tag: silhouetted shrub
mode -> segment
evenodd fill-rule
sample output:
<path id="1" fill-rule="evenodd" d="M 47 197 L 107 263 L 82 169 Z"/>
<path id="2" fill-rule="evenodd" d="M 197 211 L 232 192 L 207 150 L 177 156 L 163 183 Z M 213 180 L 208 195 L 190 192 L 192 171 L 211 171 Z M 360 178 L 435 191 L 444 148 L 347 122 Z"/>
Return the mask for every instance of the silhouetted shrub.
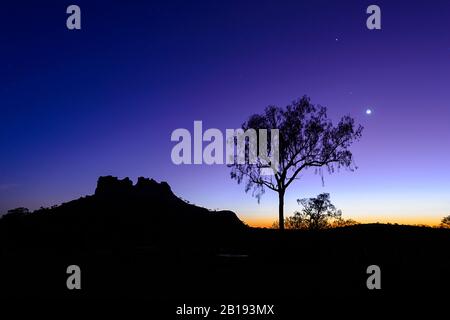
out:
<path id="1" fill-rule="evenodd" d="M 7 214 L 6 214 L 1 218 L 4 219 L 5 221 L 8 220 L 13 220 L 18 219 L 30 213 L 28 208 L 20 207 L 14 209 L 8 210 Z"/>
<path id="2" fill-rule="evenodd" d="M 443 228 L 450 228 L 450 215 L 445 217 L 444 217 L 441 222 L 441 225 L 439 225 Z"/>
<path id="3" fill-rule="evenodd" d="M 322 229 L 344 227 L 358 224 L 357 222 L 351 219 L 343 219 L 341 210 L 337 210 L 330 200 L 330 197 L 328 193 L 323 193 L 314 198 L 299 199 L 296 201 L 304 207 L 300 212 L 295 212 L 293 216 L 287 217 L 284 222 L 284 227 L 287 229 L 300 229 L 317 230 Z M 271 227 L 277 230 L 279 222 L 275 221 Z"/>

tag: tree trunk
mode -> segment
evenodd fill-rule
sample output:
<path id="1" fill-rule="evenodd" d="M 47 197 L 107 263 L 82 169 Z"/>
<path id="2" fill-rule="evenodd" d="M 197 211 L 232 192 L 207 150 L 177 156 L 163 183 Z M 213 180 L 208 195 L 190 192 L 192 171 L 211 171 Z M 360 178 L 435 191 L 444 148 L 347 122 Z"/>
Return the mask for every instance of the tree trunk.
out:
<path id="1" fill-rule="evenodd" d="M 280 190 L 279 193 L 279 227 L 280 231 L 283 231 L 284 229 L 284 196 L 285 192 L 284 190 Z"/>

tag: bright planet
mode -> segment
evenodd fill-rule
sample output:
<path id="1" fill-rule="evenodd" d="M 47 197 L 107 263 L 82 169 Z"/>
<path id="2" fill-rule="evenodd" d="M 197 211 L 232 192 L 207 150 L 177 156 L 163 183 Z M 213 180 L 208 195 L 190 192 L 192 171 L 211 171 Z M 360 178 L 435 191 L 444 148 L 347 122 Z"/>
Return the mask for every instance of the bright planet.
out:
<path id="1" fill-rule="evenodd" d="M 372 110 L 371 109 L 367 109 L 366 112 L 367 115 L 371 115 L 372 114 Z"/>

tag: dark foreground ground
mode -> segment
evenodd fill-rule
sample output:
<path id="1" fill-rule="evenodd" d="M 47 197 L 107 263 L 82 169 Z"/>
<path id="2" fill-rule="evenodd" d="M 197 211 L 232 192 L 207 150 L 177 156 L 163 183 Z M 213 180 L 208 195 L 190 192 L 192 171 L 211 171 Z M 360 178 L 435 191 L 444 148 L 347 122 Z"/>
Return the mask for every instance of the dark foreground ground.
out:
<path id="1" fill-rule="evenodd" d="M 64 249 L 64 244 L 59 244 L 57 248 L 22 248 L 11 251 L 3 250 L 1 254 L 0 276 L 2 296 L 65 298 L 143 298 L 163 300 L 188 300 L 244 301 L 248 299 L 271 301 L 312 296 L 409 295 L 417 297 L 439 296 L 446 293 L 450 287 L 450 254 L 450 230 L 388 225 L 361 225 L 342 229 L 317 232 L 287 232 L 283 236 L 272 230 L 251 229 L 223 245 L 209 242 L 207 238 L 203 239 L 206 244 L 196 247 L 183 247 L 182 241 L 161 246 L 119 247 L 113 249 L 106 247 L 77 252 Z M 82 271 L 82 291 L 69 291 L 66 286 L 66 267 L 73 264 L 79 265 Z M 381 268 L 381 290 L 376 292 L 366 288 L 366 268 L 373 263 Z"/>
<path id="2" fill-rule="evenodd" d="M 100 179 L 95 195 L 85 197 L 51 209 L 40 210 L 30 214 L 4 217 L 0 221 L 0 302 L 6 298 L 35 299 L 49 298 L 79 301 L 89 299 L 145 299 L 160 307 L 170 305 L 165 311 L 173 315 L 176 306 L 186 304 L 276 304 L 297 312 L 308 301 L 320 301 L 331 302 L 337 299 L 350 302 L 362 299 L 370 301 L 408 299 L 421 300 L 425 299 L 448 300 L 450 285 L 450 230 L 382 224 L 362 225 L 314 232 L 304 231 L 287 231 L 283 234 L 275 230 L 247 228 L 232 212 L 214 212 L 189 204 L 174 196 L 168 185 L 142 179 L 136 186 L 117 186 L 118 180 L 106 181 Z M 366 285 L 367 269 L 371 264 L 381 267 L 381 290 L 369 290 Z M 69 290 L 66 285 L 68 265 L 78 265 L 81 269 L 81 290 Z"/>

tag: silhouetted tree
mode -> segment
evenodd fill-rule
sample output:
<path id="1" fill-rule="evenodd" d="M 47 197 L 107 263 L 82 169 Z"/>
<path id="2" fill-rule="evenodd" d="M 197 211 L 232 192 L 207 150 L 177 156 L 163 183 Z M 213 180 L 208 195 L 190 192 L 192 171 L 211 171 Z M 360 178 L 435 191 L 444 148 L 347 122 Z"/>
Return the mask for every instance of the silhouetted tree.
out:
<path id="1" fill-rule="evenodd" d="M 445 217 L 441 220 L 441 227 L 446 228 L 450 228 L 450 215 Z"/>
<path id="2" fill-rule="evenodd" d="M 296 201 L 304 207 L 300 212 L 295 212 L 293 217 L 290 217 L 290 222 L 295 229 L 302 228 L 313 230 L 324 229 L 330 227 L 330 220 L 335 219 L 341 219 L 342 214 L 341 210 L 337 210 L 330 200 L 330 195 L 327 193 L 323 193 L 314 198 L 299 199 Z"/>
<path id="3" fill-rule="evenodd" d="M 15 220 L 20 218 L 30 213 L 28 208 L 20 207 L 19 207 L 17 208 L 8 210 L 8 212 L 7 213 L 3 215 L 2 219 L 7 220 Z"/>
<path id="4" fill-rule="evenodd" d="M 354 169 L 352 154 L 349 149 L 352 143 L 361 137 L 363 128 L 355 125 L 354 119 L 349 116 L 343 116 L 335 127 L 328 118 L 325 107 L 311 104 L 309 97 L 305 96 L 284 108 L 270 106 L 266 108 L 263 114 L 252 115 L 242 126 L 242 130 L 253 129 L 279 129 L 279 165 L 274 175 L 263 175 L 260 166 L 248 163 L 240 164 L 236 162 L 232 165 L 231 178 L 236 179 L 238 183 L 246 180 L 245 191 L 253 190 L 253 195 L 260 199 L 266 188 L 277 192 L 279 197 L 279 229 L 284 230 L 284 197 L 287 189 L 303 170 L 315 167 L 322 176 L 322 167 L 327 168 L 330 173 L 341 167 Z M 266 149 L 271 153 L 271 143 L 268 138 Z"/>
<path id="5" fill-rule="evenodd" d="M 29 209 L 24 207 L 19 207 L 17 208 L 8 210 L 7 215 L 14 215 L 21 216 L 25 215 L 29 213 Z"/>

